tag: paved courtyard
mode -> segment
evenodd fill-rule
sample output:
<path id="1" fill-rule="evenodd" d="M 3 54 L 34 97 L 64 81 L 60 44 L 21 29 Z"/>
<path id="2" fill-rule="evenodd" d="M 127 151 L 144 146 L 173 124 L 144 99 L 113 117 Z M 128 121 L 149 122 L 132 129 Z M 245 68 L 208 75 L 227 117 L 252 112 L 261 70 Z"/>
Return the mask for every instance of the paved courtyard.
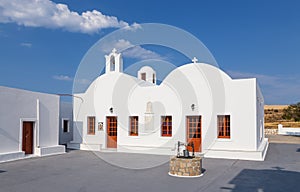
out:
<path id="1" fill-rule="evenodd" d="M 300 144 L 300 136 L 284 135 L 266 135 L 267 139 L 268 138 L 270 143 L 284 143 L 288 144 L 286 143 L 293 144 Z"/>
<path id="2" fill-rule="evenodd" d="M 300 191 L 300 144 L 284 144 L 270 143 L 269 150 L 265 161 L 261 162 L 234 160 L 212 159 L 207 158 L 203 160 L 204 175 L 199 178 L 179 178 L 168 176 L 168 169 L 167 156 L 163 156 L 132 154 L 108 152 L 96 153 L 85 151 L 71 151 L 65 154 L 40 158 L 34 158 L 4 163 L 0 164 L 0 192 L 10 192 L 14 191 L 19 192 L 29 192 L 33 191 L 40 192 L 58 192 L 62 191 L 67 192 L 116 192 L 120 191 L 125 192 L 131 192 L 140 191 L 144 192 L 153 191 L 158 192 L 162 191 L 183 192 L 208 191 L 256 191 L 260 192 L 287 191 Z"/>

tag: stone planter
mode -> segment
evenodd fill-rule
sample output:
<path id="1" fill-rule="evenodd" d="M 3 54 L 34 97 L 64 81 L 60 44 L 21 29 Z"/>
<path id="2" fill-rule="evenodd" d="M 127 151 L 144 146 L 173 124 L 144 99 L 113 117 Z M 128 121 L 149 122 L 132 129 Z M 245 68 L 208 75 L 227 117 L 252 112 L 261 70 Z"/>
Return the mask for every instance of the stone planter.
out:
<path id="1" fill-rule="evenodd" d="M 190 159 L 182 158 L 178 158 L 175 156 L 176 157 L 171 157 L 170 162 L 169 175 L 173 176 L 184 177 L 198 177 L 202 176 L 202 159 L 201 157 L 189 158 Z"/>

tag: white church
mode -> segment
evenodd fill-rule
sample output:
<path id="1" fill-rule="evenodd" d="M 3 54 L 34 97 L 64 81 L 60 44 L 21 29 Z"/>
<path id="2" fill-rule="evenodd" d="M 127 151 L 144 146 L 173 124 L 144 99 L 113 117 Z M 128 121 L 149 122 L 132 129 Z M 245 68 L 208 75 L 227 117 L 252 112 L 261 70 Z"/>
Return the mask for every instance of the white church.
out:
<path id="1" fill-rule="evenodd" d="M 151 154 L 175 155 L 176 151 L 175 146 L 178 141 L 189 143 L 194 142 L 195 152 L 205 157 L 252 160 L 264 160 L 268 147 L 268 140 L 264 136 L 264 100 L 257 82 L 256 78 L 244 79 L 232 79 L 225 73 L 215 66 L 203 63 L 198 63 L 195 57 L 191 63 L 180 66 L 174 70 L 157 86 L 156 71 L 146 65 L 138 71 L 136 77 L 123 73 L 123 64 L 122 55 L 114 49 L 110 54 L 105 56 L 106 62 L 105 74 L 101 75 L 92 82 L 84 93 L 75 94 L 77 98 L 73 103 L 73 115 L 74 123 L 73 140 L 68 144 L 69 148 L 98 151 L 110 151 Z"/>

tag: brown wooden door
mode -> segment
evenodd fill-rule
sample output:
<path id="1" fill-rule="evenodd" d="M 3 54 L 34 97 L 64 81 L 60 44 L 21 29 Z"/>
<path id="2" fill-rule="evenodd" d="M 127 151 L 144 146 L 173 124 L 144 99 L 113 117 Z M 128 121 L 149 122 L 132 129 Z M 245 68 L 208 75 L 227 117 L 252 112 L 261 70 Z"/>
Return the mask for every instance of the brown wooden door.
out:
<path id="1" fill-rule="evenodd" d="M 23 130 L 22 141 L 22 151 L 24 151 L 26 155 L 27 154 L 33 154 L 33 128 L 34 122 L 23 122 L 23 127 L 22 132 Z"/>
<path id="2" fill-rule="evenodd" d="M 196 152 L 201 152 L 201 116 L 187 116 L 186 121 L 187 138 L 187 142 L 189 143 L 193 142 L 194 144 L 195 153 Z M 187 148 L 189 149 L 187 150 L 192 151 L 192 148 L 190 147 Z"/>
<path id="3" fill-rule="evenodd" d="M 113 116 L 109 117 L 107 117 L 107 122 L 106 120 L 107 126 L 107 148 L 117 148 L 117 117 Z"/>

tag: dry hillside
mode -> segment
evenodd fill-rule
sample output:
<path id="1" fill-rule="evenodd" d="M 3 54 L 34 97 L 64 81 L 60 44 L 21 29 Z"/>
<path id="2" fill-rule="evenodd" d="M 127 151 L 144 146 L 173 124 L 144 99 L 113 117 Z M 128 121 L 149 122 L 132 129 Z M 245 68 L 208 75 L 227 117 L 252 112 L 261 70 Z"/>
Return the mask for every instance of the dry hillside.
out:
<path id="1" fill-rule="evenodd" d="M 283 111 L 283 109 L 288 107 L 288 105 L 265 105 L 264 109 L 265 117 L 265 128 L 277 128 L 278 124 L 280 123 L 285 127 L 300 127 L 300 122 L 298 122 L 290 121 L 282 119 Z"/>

